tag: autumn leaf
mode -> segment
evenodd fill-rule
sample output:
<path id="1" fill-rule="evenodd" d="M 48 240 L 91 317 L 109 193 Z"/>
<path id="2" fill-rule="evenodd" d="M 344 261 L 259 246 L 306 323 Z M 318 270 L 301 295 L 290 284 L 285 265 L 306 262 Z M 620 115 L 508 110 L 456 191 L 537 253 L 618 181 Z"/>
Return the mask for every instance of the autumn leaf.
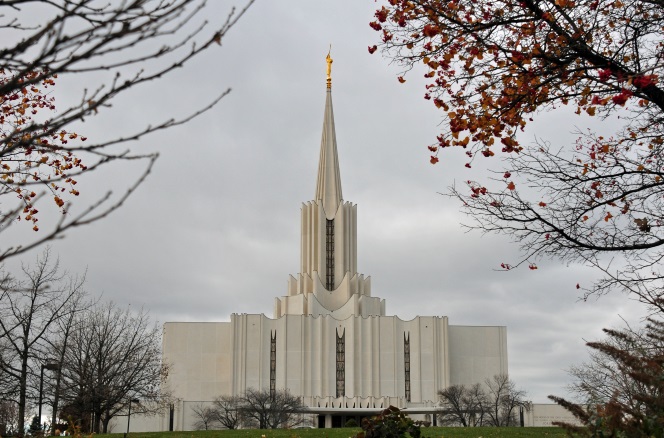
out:
<path id="1" fill-rule="evenodd" d="M 427 37 L 431 38 L 437 35 L 440 31 L 440 30 L 436 25 L 428 24 L 426 25 L 425 25 L 422 32 L 425 37 Z"/>
<path id="2" fill-rule="evenodd" d="M 634 77 L 632 82 L 635 87 L 641 89 L 646 88 L 652 85 L 655 85 L 657 77 L 656 75 L 644 75 L 640 76 Z"/>
<path id="3" fill-rule="evenodd" d="M 627 101 L 632 95 L 632 92 L 626 89 L 623 89 L 620 94 L 616 95 L 611 98 L 612 102 L 617 105 L 624 105 Z"/>
<path id="4" fill-rule="evenodd" d="M 637 226 L 638 229 L 643 232 L 649 232 L 651 228 L 649 224 L 648 225 L 648 220 L 647 218 L 643 218 L 639 219 L 640 218 L 635 218 L 634 221 Z"/>
<path id="5" fill-rule="evenodd" d="M 509 182 L 509 185 L 508 183 L 507 188 L 511 191 L 515 190 L 515 186 L 514 182 Z"/>

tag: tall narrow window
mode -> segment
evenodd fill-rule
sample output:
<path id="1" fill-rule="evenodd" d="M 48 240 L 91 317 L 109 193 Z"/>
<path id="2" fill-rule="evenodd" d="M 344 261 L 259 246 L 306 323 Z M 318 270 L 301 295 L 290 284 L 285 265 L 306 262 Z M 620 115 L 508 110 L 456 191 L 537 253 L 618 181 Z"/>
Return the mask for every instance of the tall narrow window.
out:
<path id="1" fill-rule="evenodd" d="M 341 336 L 339 336 L 339 332 L 337 328 L 336 335 L 336 396 L 341 397 L 345 396 L 345 329 Z"/>
<path id="2" fill-rule="evenodd" d="M 271 332 L 270 360 L 270 394 L 273 398 L 276 394 L 276 330 Z"/>
<path id="3" fill-rule="evenodd" d="M 326 288 L 331 291 L 334 290 L 334 220 L 327 220 L 326 233 Z"/>
<path id="4" fill-rule="evenodd" d="M 409 333 L 404 332 L 404 371 L 405 393 L 406 401 L 411 402 L 411 393 L 410 370 L 410 348 Z"/>

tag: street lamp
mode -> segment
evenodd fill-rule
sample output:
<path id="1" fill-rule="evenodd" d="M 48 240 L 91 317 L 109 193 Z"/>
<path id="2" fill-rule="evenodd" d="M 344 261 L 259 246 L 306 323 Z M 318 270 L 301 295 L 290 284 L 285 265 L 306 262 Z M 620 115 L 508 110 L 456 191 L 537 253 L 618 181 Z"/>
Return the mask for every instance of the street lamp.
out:
<path id="1" fill-rule="evenodd" d="M 127 431 L 124 435 L 125 438 L 126 438 L 129 432 L 130 424 L 131 411 L 131 407 L 132 403 L 140 404 L 140 400 L 135 398 L 132 399 L 130 399 L 129 406 L 128 414 Z"/>
<path id="2" fill-rule="evenodd" d="M 41 364 L 40 383 L 39 396 L 38 411 L 38 415 L 40 426 L 40 430 L 42 427 L 42 410 L 43 388 L 43 382 L 44 370 L 57 371 L 61 369 L 59 363 L 54 362 L 50 362 L 42 365 Z"/>

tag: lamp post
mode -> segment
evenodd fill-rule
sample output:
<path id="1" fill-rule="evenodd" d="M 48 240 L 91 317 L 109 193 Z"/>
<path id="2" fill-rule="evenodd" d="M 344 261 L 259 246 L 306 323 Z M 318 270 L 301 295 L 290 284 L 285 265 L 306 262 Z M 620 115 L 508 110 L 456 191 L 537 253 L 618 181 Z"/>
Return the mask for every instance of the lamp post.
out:
<path id="1" fill-rule="evenodd" d="M 129 432 L 130 425 L 131 409 L 132 403 L 140 404 L 140 400 L 135 398 L 132 399 L 130 399 L 129 404 L 128 416 L 127 427 L 127 431 L 124 435 L 125 438 L 126 438 Z"/>
<path id="2" fill-rule="evenodd" d="M 50 362 L 42 365 L 41 364 L 40 383 L 39 395 L 38 412 L 38 416 L 40 425 L 40 429 L 42 429 L 42 410 L 43 388 L 43 384 L 44 370 L 56 371 L 60 371 L 60 365 L 54 362 Z"/>

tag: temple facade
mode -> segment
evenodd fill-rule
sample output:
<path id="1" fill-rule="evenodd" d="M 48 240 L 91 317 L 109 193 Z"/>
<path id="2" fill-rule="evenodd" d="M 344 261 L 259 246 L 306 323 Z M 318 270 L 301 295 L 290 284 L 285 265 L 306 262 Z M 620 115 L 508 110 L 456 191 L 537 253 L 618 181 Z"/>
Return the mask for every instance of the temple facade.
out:
<path id="1" fill-rule="evenodd" d="M 249 388 L 268 390 L 286 389 L 300 397 L 312 413 L 310 423 L 317 428 L 342 425 L 347 417 L 373 413 L 390 405 L 421 415 L 432 412 L 437 402 L 437 391 L 453 384 L 473 384 L 508 371 L 505 326 L 466 326 L 450 325 L 447 316 L 419 316 L 409 321 L 386 315 L 385 300 L 372 295 L 371 279 L 358 272 L 357 247 L 357 206 L 343 199 L 333 111 L 329 66 L 318 170 L 314 199 L 301 205 L 300 269 L 297 275 L 289 277 L 285 296 L 276 297 L 273 318 L 260 314 L 231 314 L 229 322 L 205 323 L 172 322 L 164 324 L 163 343 L 164 360 L 172 365 L 167 384 L 178 402 L 170 414 L 168 430 L 190 430 L 193 426 L 192 403 L 208 402 L 221 395 L 241 395 Z"/>

